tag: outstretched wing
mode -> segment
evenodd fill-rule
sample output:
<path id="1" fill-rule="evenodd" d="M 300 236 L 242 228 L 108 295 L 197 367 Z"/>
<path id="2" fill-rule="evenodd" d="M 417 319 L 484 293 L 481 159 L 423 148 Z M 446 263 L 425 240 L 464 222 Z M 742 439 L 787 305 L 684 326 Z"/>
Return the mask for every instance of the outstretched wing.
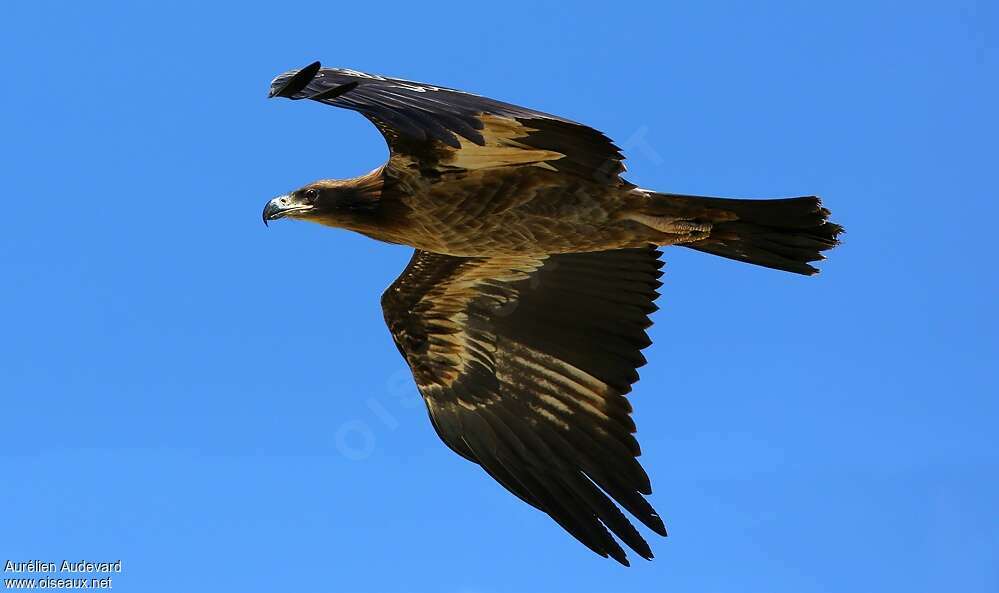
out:
<path id="1" fill-rule="evenodd" d="M 619 504 L 656 533 L 667 535 L 662 520 L 642 495 L 651 493 L 649 479 L 636 458 L 640 453 L 628 400 L 624 396 L 639 377 L 635 369 L 646 362 L 640 351 L 650 343 L 645 331 L 658 293 L 661 262 L 654 247 L 613 251 L 513 258 L 462 258 L 417 251 L 407 267 L 381 298 L 385 317 L 395 342 L 411 368 L 438 435 L 454 451 L 479 465 L 512 493 L 546 513 L 591 550 L 627 565 L 626 555 L 607 529 L 643 557 L 652 558 L 649 546 L 613 501 Z"/>
<path id="2" fill-rule="evenodd" d="M 569 120 L 469 93 L 428 84 L 384 77 L 341 68 L 323 68 L 316 62 L 302 69 L 285 72 L 272 81 L 269 95 L 298 99 L 309 99 L 360 112 L 375 124 L 387 140 L 391 151 L 389 167 L 401 171 L 415 168 L 422 172 L 478 169 L 509 166 L 533 165 L 609 183 L 619 183 L 619 173 L 624 171 L 620 150 L 601 132 Z"/>

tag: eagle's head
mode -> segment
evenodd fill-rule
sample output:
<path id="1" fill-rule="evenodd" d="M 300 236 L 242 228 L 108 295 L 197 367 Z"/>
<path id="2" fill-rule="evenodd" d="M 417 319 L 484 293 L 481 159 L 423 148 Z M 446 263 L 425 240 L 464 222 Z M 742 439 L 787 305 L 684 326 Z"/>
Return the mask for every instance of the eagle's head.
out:
<path id="1" fill-rule="evenodd" d="M 286 194 L 277 197 L 269 201 L 265 206 L 262 214 L 265 225 L 270 221 L 285 218 L 313 219 L 320 211 L 329 211 L 335 200 L 317 182 Z"/>
<path id="2" fill-rule="evenodd" d="M 311 183 L 299 189 L 272 199 L 265 205 L 262 216 L 264 223 L 282 218 L 290 218 L 315 222 L 329 226 L 345 228 L 352 228 L 352 223 L 371 217 L 378 208 L 381 186 L 380 175 L 374 175 L 377 171 L 365 176 L 346 180 L 322 180 Z"/>

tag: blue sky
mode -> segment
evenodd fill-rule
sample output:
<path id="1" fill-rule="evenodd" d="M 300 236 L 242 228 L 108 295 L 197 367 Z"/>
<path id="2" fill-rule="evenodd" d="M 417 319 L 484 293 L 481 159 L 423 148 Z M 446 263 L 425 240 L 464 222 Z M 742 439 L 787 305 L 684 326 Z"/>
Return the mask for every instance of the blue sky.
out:
<path id="1" fill-rule="evenodd" d="M 657 4 L 477 3 L 303 3 L 177 4 L 11 3 L 0 23 L 3 201 L 0 373 L 1 560 L 122 559 L 116 591 L 563 592 L 996 591 L 999 587 L 999 485 L 996 280 L 997 7 L 991 2 L 710 2 Z M 677 193 L 757 197 L 821 194 L 848 234 L 817 277 L 803 278 L 671 248 L 642 380 L 631 397 L 657 506 L 671 531 L 665 541 L 649 533 L 657 558 L 625 569 L 592 553 L 440 444 L 382 321 L 378 297 L 408 261 L 410 250 L 311 225 L 259 223 L 264 201 L 313 179 L 367 173 L 387 156 L 381 136 L 359 115 L 322 106 L 264 99 L 273 75 L 315 61 L 462 88 L 569 117 L 606 131 L 629 152 L 630 180 Z"/>

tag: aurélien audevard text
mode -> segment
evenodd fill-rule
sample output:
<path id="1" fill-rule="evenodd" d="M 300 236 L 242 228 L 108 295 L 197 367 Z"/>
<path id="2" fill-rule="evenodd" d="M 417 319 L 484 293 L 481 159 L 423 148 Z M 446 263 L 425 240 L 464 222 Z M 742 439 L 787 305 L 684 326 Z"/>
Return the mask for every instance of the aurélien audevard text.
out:
<path id="1" fill-rule="evenodd" d="M 15 562 L 7 559 L 4 564 L 4 572 L 23 573 L 49 573 L 58 572 L 81 573 L 122 573 L 122 564 L 121 560 L 97 562 L 82 560 L 77 561 L 63 560 L 59 563 L 32 559 L 33 560 Z"/>

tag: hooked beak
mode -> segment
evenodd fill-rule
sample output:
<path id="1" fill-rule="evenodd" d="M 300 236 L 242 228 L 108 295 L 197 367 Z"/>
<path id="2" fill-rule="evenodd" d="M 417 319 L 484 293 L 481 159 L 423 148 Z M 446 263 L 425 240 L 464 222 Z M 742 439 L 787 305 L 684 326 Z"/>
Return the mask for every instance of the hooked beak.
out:
<path id="1" fill-rule="evenodd" d="M 291 195 L 286 194 L 275 198 L 271 200 L 266 204 L 262 214 L 264 224 L 267 225 L 269 221 L 276 220 L 300 212 L 311 210 L 313 206 L 299 202 Z"/>

